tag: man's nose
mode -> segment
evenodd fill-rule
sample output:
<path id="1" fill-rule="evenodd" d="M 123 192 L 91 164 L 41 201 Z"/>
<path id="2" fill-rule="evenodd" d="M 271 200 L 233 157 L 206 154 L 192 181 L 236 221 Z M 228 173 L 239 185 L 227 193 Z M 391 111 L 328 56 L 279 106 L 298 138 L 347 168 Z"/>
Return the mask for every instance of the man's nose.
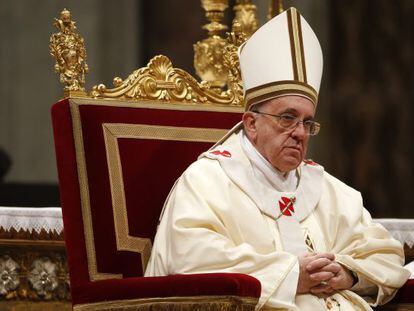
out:
<path id="1" fill-rule="evenodd" d="M 296 138 L 301 140 L 305 139 L 307 135 L 305 127 L 303 123 L 303 121 L 299 121 L 296 125 L 296 126 L 293 131 L 291 135 Z"/>

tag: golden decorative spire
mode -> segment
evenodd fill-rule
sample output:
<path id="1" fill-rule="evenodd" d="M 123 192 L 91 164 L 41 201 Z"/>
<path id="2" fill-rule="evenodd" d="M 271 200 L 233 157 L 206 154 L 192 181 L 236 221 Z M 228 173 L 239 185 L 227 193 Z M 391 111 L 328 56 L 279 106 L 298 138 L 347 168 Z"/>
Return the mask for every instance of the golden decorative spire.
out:
<path id="1" fill-rule="evenodd" d="M 233 22 L 233 26 L 236 20 L 241 28 L 239 31 L 244 33 L 248 39 L 257 29 L 258 27 L 257 13 L 256 15 L 257 10 L 256 6 L 252 2 L 251 0 L 236 0 L 236 4 L 233 8 L 235 15 Z"/>
<path id="2" fill-rule="evenodd" d="M 219 92 L 221 88 L 226 85 L 227 77 L 227 72 L 223 66 L 223 51 L 226 45 L 226 40 L 220 36 L 220 33 L 228 28 L 227 26 L 222 23 L 224 16 L 224 12 L 228 6 L 228 0 L 201 0 L 202 7 L 206 12 L 206 16 L 210 23 L 203 26 L 208 32 L 208 38 L 205 39 L 194 44 L 194 66 L 197 74 L 204 82 L 209 83 L 211 87 Z"/>
<path id="3" fill-rule="evenodd" d="M 60 19 L 55 18 L 54 26 L 60 31 L 51 35 L 49 47 L 50 53 L 56 59 L 55 70 L 60 76 L 60 82 L 65 85 L 64 89 L 64 93 L 66 97 L 86 96 L 85 87 L 85 75 L 89 69 L 86 60 L 86 51 L 83 38 L 78 34 L 75 22 L 71 20 L 71 13 L 65 8 L 60 14 Z"/>
<path id="4" fill-rule="evenodd" d="M 275 16 L 283 12 L 284 10 L 283 4 L 283 0 L 268 0 L 268 8 L 267 19 L 269 20 Z"/>

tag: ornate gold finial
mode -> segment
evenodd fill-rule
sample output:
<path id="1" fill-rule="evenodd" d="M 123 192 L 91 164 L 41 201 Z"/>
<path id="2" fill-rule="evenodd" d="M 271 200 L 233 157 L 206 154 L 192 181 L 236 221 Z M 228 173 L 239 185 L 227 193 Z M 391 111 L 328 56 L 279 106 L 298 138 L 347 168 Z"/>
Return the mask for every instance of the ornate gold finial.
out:
<path id="1" fill-rule="evenodd" d="M 56 58 L 55 71 L 60 74 L 60 82 L 65 85 L 64 92 L 66 97 L 77 96 L 86 96 L 85 87 L 85 75 L 89 70 L 86 60 L 86 51 L 83 38 L 78 34 L 75 22 L 71 20 L 71 13 L 65 8 L 60 14 L 60 19 L 55 18 L 54 26 L 60 31 L 51 35 L 49 47 L 50 49 L 50 54 Z"/>
<path id="2" fill-rule="evenodd" d="M 235 24 L 235 20 L 237 20 L 241 28 L 241 32 L 243 32 L 247 38 L 251 36 L 258 28 L 257 9 L 255 5 L 253 4 L 251 0 L 236 0 L 236 4 L 233 9 L 235 13 L 235 16 L 233 22 L 233 27 Z"/>
<path id="3" fill-rule="evenodd" d="M 225 9 L 228 7 L 228 0 L 201 0 L 202 7 L 206 12 L 206 16 L 210 23 L 203 26 L 208 32 L 208 38 L 198 42 L 194 46 L 194 65 L 197 75 L 204 81 L 210 84 L 212 88 L 219 92 L 226 85 L 227 79 L 227 72 L 223 65 L 223 51 L 226 45 L 226 40 L 219 35 L 222 31 L 227 29 L 226 25 L 222 24 Z"/>
<path id="4" fill-rule="evenodd" d="M 283 0 L 268 0 L 268 8 L 267 19 L 269 20 L 275 16 L 283 12 L 284 10 L 283 4 Z"/>

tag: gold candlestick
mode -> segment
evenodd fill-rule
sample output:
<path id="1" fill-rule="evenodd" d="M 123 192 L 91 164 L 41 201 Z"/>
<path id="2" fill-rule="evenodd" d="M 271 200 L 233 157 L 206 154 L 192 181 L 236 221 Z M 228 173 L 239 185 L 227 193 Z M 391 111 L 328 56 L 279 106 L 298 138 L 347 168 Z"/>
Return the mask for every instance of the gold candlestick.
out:
<path id="1" fill-rule="evenodd" d="M 236 4 L 233 9 L 235 13 L 235 17 L 233 21 L 233 25 L 237 24 L 240 28 L 238 31 L 243 33 L 248 38 L 257 30 L 258 26 L 257 13 L 257 7 L 253 4 L 251 0 L 236 0 Z M 237 23 L 234 22 L 237 21 Z"/>
<path id="2" fill-rule="evenodd" d="M 284 11 L 283 0 L 268 0 L 268 8 L 267 19 L 269 20 L 275 16 L 283 12 Z"/>
<path id="3" fill-rule="evenodd" d="M 201 0 L 202 7 L 206 12 L 206 16 L 210 23 L 202 27 L 208 31 L 208 38 L 205 39 L 194 44 L 194 65 L 197 75 L 201 78 L 203 82 L 207 83 L 214 89 L 219 91 L 225 86 L 227 79 L 227 72 L 223 65 L 223 51 L 226 44 L 226 40 L 220 36 L 220 33 L 228 28 L 227 26 L 222 23 L 224 16 L 224 12 L 228 5 L 228 0 Z"/>

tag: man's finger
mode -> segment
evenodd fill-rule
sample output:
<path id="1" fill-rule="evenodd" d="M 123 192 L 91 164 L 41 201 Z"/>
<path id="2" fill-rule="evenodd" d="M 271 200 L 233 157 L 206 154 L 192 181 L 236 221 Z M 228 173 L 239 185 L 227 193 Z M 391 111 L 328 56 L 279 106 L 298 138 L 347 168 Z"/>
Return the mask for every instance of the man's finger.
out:
<path id="1" fill-rule="evenodd" d="M 339 264 L 335 262 L 331 262 L 331 263 L 321 268 L 321 271 L 328 271 L 333 273 L 336 274 L 341 270 L 341 268 L 340 264 Z"/>
<path id="2" fill-rule="evenodd" d="M 314 259 L 306 265 L 306 270 L 309 272 L 316 271 L 314 270 L 319 270 L 328 265 L 332 263 L 332 262 L 330 259 L 323 257 L 321 258 L 316 258 Z"/>
<path id="3" fill-rule="evenodd" d="M 342 279 L 342 276 L 338 275 L 339 276 L 335 276 L 328 280 L 327 282 L 329 286 L 335 289 L 338 288 Z"/>
<path id="4" fill-rule="evenodd" d="M 310 290 L 311 293 L 313 294 L 330 293 L 334 290 L 328 285 L 317 285 L 319 286 L 312 287 Z"/>
<path id="5" fill-rule="evenodd" d="M 335 255 L 331 253 L 311 253 L 314 254 L 314 259 L 322 258 L 326 258 L 332 261 L 335 260 Z"/>
<path id="6" fill-rule="evenodd" d="M 323 272 L 317 272 L 309 275 L 310 280 L 318 282 L 327 281 L 328 281 L 335 276 L 332 272 L 327 272 L 321 271 Z"/>

